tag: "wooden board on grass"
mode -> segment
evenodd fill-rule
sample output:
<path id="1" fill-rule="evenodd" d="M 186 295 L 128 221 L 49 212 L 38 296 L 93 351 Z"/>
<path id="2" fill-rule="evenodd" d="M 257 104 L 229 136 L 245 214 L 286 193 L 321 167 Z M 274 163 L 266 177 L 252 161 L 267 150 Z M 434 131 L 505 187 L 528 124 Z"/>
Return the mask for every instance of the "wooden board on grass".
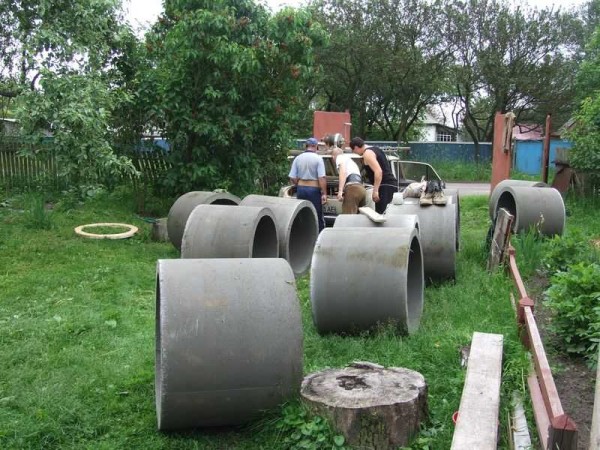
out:
<path id="1" fill-rule="evenodd" d="M 481 333 L 475 332 L 472 340 L 465 382 L 461 398 L 458 416 L 451 446 L 451 450 L 497 450 L 498 440 L 498 417 L 500 402 L 500 391 L 502 366 L 503 336 L 498 334 Z"/>

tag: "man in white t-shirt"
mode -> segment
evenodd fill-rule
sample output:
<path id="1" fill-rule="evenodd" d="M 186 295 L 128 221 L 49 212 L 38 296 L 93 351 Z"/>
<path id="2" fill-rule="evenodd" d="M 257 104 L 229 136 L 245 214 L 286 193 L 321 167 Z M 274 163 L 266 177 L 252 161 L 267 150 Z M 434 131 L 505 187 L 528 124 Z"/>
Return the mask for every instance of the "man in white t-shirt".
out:
<path id="1" fill-rule="evenodd" d="M 339 182 L 337 198 L 342 202 L 342 214 L 357 214 L 359 207 L 365 206 L 367 193 L 362 181 L 359 168 L 352 158 L 350 154 L 344 154 L 342 150 L 338 148 L 334 148 L 332 155 L 333 160 L 337 168 L 339 176 Z"/>

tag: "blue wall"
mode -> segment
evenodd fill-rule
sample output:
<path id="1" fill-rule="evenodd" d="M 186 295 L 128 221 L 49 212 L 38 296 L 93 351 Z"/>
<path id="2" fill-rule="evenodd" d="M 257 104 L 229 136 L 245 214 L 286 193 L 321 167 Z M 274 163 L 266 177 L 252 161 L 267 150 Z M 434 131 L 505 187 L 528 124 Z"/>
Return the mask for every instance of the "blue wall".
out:
<path id="1" fill-rule="evenodd" d="M 475 145 L 471 142 L 409 142 L 407 145 L 403 144 L 399 147 L 410 147 L 409 154 L 401 153 L 401 158 L 410 160 L 428 162 L 441 160 L 446 161 L 475 162 Z M 492 158 L 492 143 L 479 143 L 480 163 L 490 163 Z M 394 141 L 365 141 L 369 145 L 378 146 L 382 148 L 398 148 L 398 143 Z M 297 149 L 303 149 L 305 140 L 301 139 L 296 141 Z"/>
<path id="2" fill-rule="evenodd" d="M 543 140 L 534 140 L 532 141 L 516 141 L 514 156 L 514 167 L 517 171 L 533 175 L 541 174 L 543 147 Z M 572 148 L 572 143 L 566 140 L 560 139 L 551 139 L 550 144 L 550 157 L 549 155 L 550 166 L 554 168 L 554 162 L 557 148 Z"/>

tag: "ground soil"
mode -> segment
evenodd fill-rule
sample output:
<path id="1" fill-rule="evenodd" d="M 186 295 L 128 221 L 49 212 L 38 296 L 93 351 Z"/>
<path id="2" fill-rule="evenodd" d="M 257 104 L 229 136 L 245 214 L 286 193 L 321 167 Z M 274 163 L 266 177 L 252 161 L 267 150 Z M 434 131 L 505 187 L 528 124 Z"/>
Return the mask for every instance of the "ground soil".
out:
<path id="1" fill-rule="evenodd" d="M 528 294 L 535 300 L 534 313 L 554 379 L 564 411 L 574 420 L 578 428 L 578 450 L 588 450 L 595 392 L 596 371 L 589 368 L 583 358 L 578 358 L 568 355 L 561 346 L 560 341 L 549 329 L 552 319 L 552 313 L 544 306 L 543 293 L 549 282 L 543 274 L 539 274 L 527 283 Z"/>

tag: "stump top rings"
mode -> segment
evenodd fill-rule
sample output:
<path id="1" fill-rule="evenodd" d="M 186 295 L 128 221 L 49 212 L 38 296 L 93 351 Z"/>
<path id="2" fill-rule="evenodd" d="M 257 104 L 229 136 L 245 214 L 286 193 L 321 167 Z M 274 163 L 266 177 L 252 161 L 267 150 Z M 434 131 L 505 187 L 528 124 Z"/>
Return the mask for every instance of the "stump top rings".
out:
<path id="1" fill-rule="evenodd" d="M 121 223 L 93 223 L 79 226 L 74 229 L 74 232 L 78 235 L 89 238 L 94 239 L 110 239 L 114 240 L 121 239 L 125 239 L 131 237 L 138 232 L 138 228 L 133 225 Z M 82 231 L 86 228 L 100 228 L 98 227 L 121 228 L 127 228 L 127 231 L 118 233 L 106 234 L 88 233 L 90 232 Z"/>

